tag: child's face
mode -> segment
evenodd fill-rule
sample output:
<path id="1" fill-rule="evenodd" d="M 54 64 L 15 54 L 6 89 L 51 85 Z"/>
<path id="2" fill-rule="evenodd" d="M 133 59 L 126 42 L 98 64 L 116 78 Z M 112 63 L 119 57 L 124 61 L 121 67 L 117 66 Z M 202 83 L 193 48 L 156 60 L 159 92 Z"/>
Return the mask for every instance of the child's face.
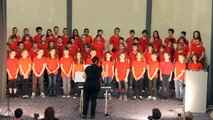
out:
<path id="1" fill-rule="evenodd" d="M 152 51 L 154 49 L 150 46 L 149 45 L 147 49 L 149 50 L 147 51 Z"/>
<path id="2" fill-rule="evenodd" d="M 44 54 L 44 50 L 39 50 L 38 53 L 39 56 L 43 56 Z"/>
<path id="3" fill-rule="evenodd" d="M 200 45 L 200 41 L 198 40 L 196 40 L 196 45 Z"/>
<path id="4" fill-rule="evenodd" d="M 56 54 L 56 51 L 55 50 L 51 50 L 50 53 L 52 56 Z"/>
<path id="5" fill-rule="evenodd" d="M 120 56 L 120 60 L 124 60 L 125 58 L 125 54 L 121 54 Z"/>
<path id="6" fill-rule="evenodd" d="M 195 39 L 196 38 L 198 38 L 198 33 L 196 31 L 194 34 Z"/>
<path id="7" fill-rule="evenodd" d="M 87 35 L 89 35 L 89 31 L 87 30 L 85 30 L 84 34 Z"/>
<path id="8" fill-rule="evenodd" d="M 82 41 L 85 42 L 86 40 L 86 36 L 81 36 Z"/>
<path id="9" fill-rule="evenodd" d="M 24 30 L 24 34 L 29 34 L 29 30 Z"/>
<path id="10" fill-rule="evenodd" d="M 77 37 L 78 33 L 75 29 L 74 34 L 75 35 L 76 35 Z"/>
<path id="11" fill-rule="evenodd" d="M 154 38 L 158 37 L 158 36 L 157 32 L 154 32 L 153 35 L 153 37 L 156 37 Z"/>
<path id="12" fill-rule="evenodd" d="M 130 35 L 132 37 L 134 37 L 135 33 L 133 32 L 131 32 Z"/>
<path id="13" fill-rule="evenodd" d="M 151 37 L 150 39 L 150 43 L 154 43 L 154 38 Z"/>
<path id="14" fill-rule="evenodd" d="M 197 57 L 194 55 L 192 58 L 193 61 L 197 61 Z"/>
<path id="15" fill-rule="evenodd" d="M 47 32 L 49 36 L 52 36 L 52 32 L 50 31 Z"/>
<path id="16" fill-rule="evenodd" d="M 97 33 L 102 36 L 103 35 L 103 31 L 101 31 L 99 32 Z"/>
<path id="17" fill-rule="evenodd" d="M 116 29 L 114 33 L 117 35 L 119 35 L 120 30 L 118 29 Z"/>
<path id="18" fill-rule="evenodd" d="M 109 45 L 108 48 L 109 52 L 110 51 L 113 49 L 113 45 Z"/>
<path id="19" fill-rule="evenodd" d="M 121 43 L 119 46 L 120 50 L 123 50 L 124 48 L 124 47 Z"/>
<path id="20" fill-rule="evenodd" d="M 170 57 L 166 52 L 164 55 L 164 59 L 167 60 L 171 59 L 170 58 Z"/>
<path id="21" fill-rule="evenodd" d="M 13 34 L 17 34 L 18 33 L 18 29 L 14 29 L 13 32 Z"/>
<path id="22" fill-rule="evenodd" d="M 178 44 L 177 48 L 179 49 L 177 50 L 182 50 L 182 48 L 183 48 L 181 44 Z"/>
<path id="23" fill-rule="evenodd" d="M 67 30 L 63 30 L 63 35 L 68 35 L 68 31 Z"/>
<path id="24" fill-rule="evenodd" d="M 55 28 L 54 31 L 55 34 L 58 34 L 59 32 L 59 28 Z"/>
<path id="25" fill-rule="evenodd" d="M 79 53 L 78 52 L 76 56 L 78 60 L 81 59 L 81 54 Z"/>
<path id="26" fill-rule="evenodd" d="M 142 34 L 143 37 L 147 37 L 147 34 L 145 33 Z"/>
<path id="27" fill-rule="evenodd" d="M 69 50 L 72 46 L 71 44 L 67 44 L 66 46 Z"/>
<path id="28" fill-rule="evenodd" d="M 164 52 L 164 48 L 162 47 L 160 47 L 160 52 Z"/>
<path id="29" fill-rule="evenodd" d="M 42 36 L 41 41 L 45 41 L 44 42 L 46 41 L 46 37 L 44 36 Z"/>
<path id="30" fill-rule="evenodd" d="M 18 48 L 19 46 L 19 49 L 23 50 L 21 49 L 24 49 L 24 45 L 23 44 L 19 44 Z"/>
<path id="31" fill-rule="evenodd" d="M 85 47 L 85 51 L 88 52 L 90 51 L 90 48 L 89 47 Z"/>
<path id="32" fill-rule="evenodd" d="M 122 39 L 120 39 L 120 43 L 124 43 L 124 40 Z"/>
<path id="33" fill-rule="evenodd" d="M 27 35 L 25 38 L 26 41 L 29 41 L 30 39 L 29 35 L 28 37 Z"/>
<path id="34" fill-rule="evenodd" d="M 178 56 L 178 61 L 181 62 L 182 62 L 186 59 L 181 55 Z"/>
<path id="35" fill-rule="evenodd" d="M 22 57 L 25 58 L 28 56 L 28 52 L 26 50 L 22 52 Z"/>
<path id="36" fill-rule="evenodd" d="M 64 55 L 69 55 L 69 51 L 67 50 L 65 50 L 63 51 Z"/>
<path id="37" fill-rule="evenodd" d="M 168 31 L 168 35 L 169 37 L 173 37 L 173 33 L 170 31 Z"/>
<path id="38" fill-rule="evenodd" d="M 36 32 L 40 35 L 42 34 L 42 30 L 40 29 Z"/>
<path id="39" fill-rule="evenodd" d="M 141 59 L 142 55 L 139 53 L 137 53 L 136 57 L 137 59 Z"/>
<path id="40" fill-rule="evenodd" d="M 9 54 L 10 58 L 14 58 L 16 56 L 16 52 L 14 51 L 13 51 Z"/>
<path id="41" fill-rule="evenodd" d="M 49 47 L 54 47 L 54 43 L 52 42 L 50 42 L 49 45 Z"/>
<path id="42" fill-rule="evenodd" d="M 154 54 L 152 54 L 151 57 L 151 59 L 155 61 L 157 58 L 158 57 Z"/>
<path id="43" fill-rule="evenodd" d="M 17 39 L 15 38 L 14 37 L 11 41 L 14 43 L 15 43 Z"/>
<path id="44" fill-rule="evenodd" d="M 140 42 L 136 39 L 134 39 L 134 43 L 138 43 Z"/>
<path id="45" fill-rule="evenodd" d="M 182 33 L 180 33 L 180 37 L 184 37 L 186 36 Z"/>
<path id="46" fill-rule="evenodd" d="M 91 57 L 92 57 L 96 56 L 97 52 L 96 54 L 96 50 L 95 52 L 94 50 L 90 52 Z"/>
<path id="47" fill-rule="evenodd" d="M 96 38 L 97 42 L 101 41 L 101 37 L 98 37 Z"/>
<path id="48" fill-rule="evenodd" d="M 107 53 L 106 56 L 107 59 L 110 59 L 111 58 L 111 54 Z"/>
<path id="49" fill-rule="evenodd" d="M 38 48 L 38 44 L 33 44 L 33 49 L 37 49 Z"/>
<path id="50" fill-rule="evenodd" d="M 137 46 L 133 46 L 132 49 L 133 47 L 133 51 L 137 51 Z"/>
<path id="51" fill-rule="evenodd" d="M 169 41 L 169 45 L 172 46 L 173 46 L 173 43 Z"/>
<path id="52" fill-rule="evenodd" d="M 75 39 L 71 39 L 72 44 L 74 44 L 75 43 Z"/>
<path id="53" fill-rule="evenodd" d="M 62 42 L 62 38 L 58 38 L 58 43 L 61 44 Z"/>

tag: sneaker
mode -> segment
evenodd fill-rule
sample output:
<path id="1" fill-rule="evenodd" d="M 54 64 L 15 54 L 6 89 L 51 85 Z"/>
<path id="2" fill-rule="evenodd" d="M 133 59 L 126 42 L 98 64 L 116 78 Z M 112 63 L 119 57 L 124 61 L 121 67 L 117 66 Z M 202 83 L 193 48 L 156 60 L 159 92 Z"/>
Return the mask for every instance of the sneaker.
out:
<path id="1" fill-rule="evenodd" d="M 120 95 L 118 99 L 121 100 L 123 99 L 121 95 Z"/>
<path id="2" fill-rule="evenodd" d="M 155 101 L 158 99 L 155 97 L 152 98 L 154 102 Z"/>
<path id="3" fill-rule="evenodd" d="M 65 98 L 67 96 L 64 94 L 63 93 L 62 98 Z"/>
<path id="4" fill-rule="evenodd" d="M 112 98 L 110 92 L 108 95 L 108 99 L 111 100 Z"/>
<path id="5" fill-rule="evenodd" d="M 32 94 L 31 98 L 35 98 L 35 93 L 32 93 Z"/>
<path id="6" fill-rule="evenodd" d="M 127 101 L 127 95 L 124 95 L 124 101 Z"/>
<path id="7" fill-rule="evenodd" d="M 147 99 L 147 100 L 151 100 L 152 98 L 152 96 L 148 96 Z"/>
<path id="8" fill-rule="evenodd" d="M 42 91 L 40 95 L 42 98 L 45 98 L 45 95 Z"/>
<path id="9" fill-rule="evenodd" d="M 70 95 L 67 95 L 67 98 L 70 98 Z"/>

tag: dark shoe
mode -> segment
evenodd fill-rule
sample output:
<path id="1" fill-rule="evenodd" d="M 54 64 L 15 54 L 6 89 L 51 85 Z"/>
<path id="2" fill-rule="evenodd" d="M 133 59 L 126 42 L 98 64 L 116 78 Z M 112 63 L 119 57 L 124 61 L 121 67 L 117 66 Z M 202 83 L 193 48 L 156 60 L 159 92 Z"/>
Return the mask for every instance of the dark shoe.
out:
<path id="1" fill-rule="evenodd" d="M 96 118 L 95 115 L 90 117 L 91 119 L 95 119 Z"/>
<path id="2" fill-rule="evenodd" d="M 86 119 L 86 115 L 82 115 L 82 118 L 85 119 Z"/>

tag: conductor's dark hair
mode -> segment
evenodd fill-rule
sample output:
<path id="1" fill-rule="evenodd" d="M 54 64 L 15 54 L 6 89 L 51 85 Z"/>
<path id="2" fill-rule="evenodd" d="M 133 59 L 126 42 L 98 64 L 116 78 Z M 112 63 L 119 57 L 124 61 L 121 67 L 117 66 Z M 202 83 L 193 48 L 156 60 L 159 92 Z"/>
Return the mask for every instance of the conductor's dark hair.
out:
<path id="1" fill-rule="evenodd" d="M 94 64 L 99 62 L 99 58 L 96 56 L 92 58 L 92 63 Z"/>
<path id="2" fill-rule="evenodd" d="M 15 118 L 21 118 L 23 114 L 23 112 L 21 108 L 17 108 L 14 113 L 15 114 Z"/>
<path id="3" fill-rule="evenodd" d="M 152 115 L 154 120 L 157 119 L 161 119 L 161 113 L 159 109 L 158 108 L 154 108 L 153 110 L 152 108 Z"/>

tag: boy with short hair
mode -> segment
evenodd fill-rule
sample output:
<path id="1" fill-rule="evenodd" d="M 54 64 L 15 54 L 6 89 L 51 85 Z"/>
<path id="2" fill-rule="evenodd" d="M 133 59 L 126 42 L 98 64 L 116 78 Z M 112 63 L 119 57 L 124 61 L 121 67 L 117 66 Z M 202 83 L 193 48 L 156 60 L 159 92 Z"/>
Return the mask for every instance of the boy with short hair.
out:
<path id="1" fill-rule="evenodd" d="M 168 45 L 171 38 L 173 38 L 174 39 L 174 43 L 176 43 L 176 40 L 173 35 L 174 35 L 174 31 L 175 32 L 173 28 L 169 28 L 171 29 L 168 29 L 168 35 L 167 39 L 166 37 L 164 41 L 165 45 Z"/>
<path id="2" fill-rule="evenodd" d="M 40 38 L 42 34 L 42 27 L 38 26 L 40 27 L 36 27 L 37 36 L 36 34 L 34 37 L 34 42 L 35 40 L 38 44 L 40 42 Z"/>
<path id="3" fill-rule="evenodd" d="M 126 49 L 128 54 L 130 52 L 132 51 L 132 46 L 134 42 L 134 38 L 135 32 L 132 28 L 132 30 L 130 30 L 130 38 L 129 36 L 126 40 L 127 45 L 127 49 Z"/>

